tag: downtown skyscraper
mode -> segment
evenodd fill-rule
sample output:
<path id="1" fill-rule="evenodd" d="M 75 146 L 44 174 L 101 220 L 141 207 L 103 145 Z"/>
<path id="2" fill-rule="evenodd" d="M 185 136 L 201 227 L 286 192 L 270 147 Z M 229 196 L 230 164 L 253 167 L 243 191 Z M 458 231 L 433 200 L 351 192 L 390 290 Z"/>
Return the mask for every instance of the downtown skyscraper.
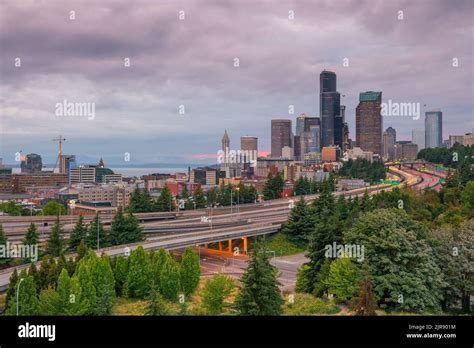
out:
<path id="1" fill-rule="evenodd" d="M 383 155 L 382 150 L 382 127 L 381 104 L 382 92 L 377 92 L 370 91 L 366 92 L 360 93 L 358 106 L 356 108 L 356 145 L 365 151 L 370 151 L 381 156 Z"/>
<path id="2" fill-rule="evenodd" d="M 292 147 L 292 124 L 291 120 L 285 119 L 275 119 L 271 121 L 271 157 L 282 157 L 282 151 L 283 147 Z"/>
<path id="3" fill-rule="evenodd" d="M 339 145 L 342 149 L 343 133 L 343 122 L 340 107 L 340 93 L 337 92 L 337 86 L 336 75 L 334 72 L 323 70 L 320 75 L 320 106 L 321 128 L 321 148 L 333 145 Z"/>
<path id="4" fill-rule="evenodd" d="M 442 134 L 442 111 L 427 111 L 425 114 L 425 148 L 435 148 L 442 147 L 442 141 L 443 143 Z"/>

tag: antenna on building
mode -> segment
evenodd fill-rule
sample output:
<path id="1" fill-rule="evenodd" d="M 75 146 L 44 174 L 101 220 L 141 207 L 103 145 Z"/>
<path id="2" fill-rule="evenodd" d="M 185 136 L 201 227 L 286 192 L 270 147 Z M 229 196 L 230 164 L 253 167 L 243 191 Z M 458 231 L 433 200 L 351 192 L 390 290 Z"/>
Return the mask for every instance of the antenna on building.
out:
<path id="1" fill-rule="evenodd" d="M 52 139 L 52 141 L 58 141 L 59 145 L 59 147 L 58 156 L 54 167 L 53 168 L 53 172 L 54 172 L 58 164 L 58 162 L 61 163 L 62 153 L 62 143 L 67 140 L 60 135 L 59 138 Z"/>

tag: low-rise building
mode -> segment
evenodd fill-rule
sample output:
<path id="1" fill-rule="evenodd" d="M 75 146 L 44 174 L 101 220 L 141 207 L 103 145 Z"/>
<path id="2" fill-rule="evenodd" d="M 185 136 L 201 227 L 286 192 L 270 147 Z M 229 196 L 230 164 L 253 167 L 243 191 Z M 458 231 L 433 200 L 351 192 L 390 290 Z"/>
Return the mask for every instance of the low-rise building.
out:
<path id="1" fill-rule="evenodd" d="M 346 191 L 361 188 L 368 186 L 368 183 L 364 182 L 364 180 L 362 179 L 338 179 L 337 182 L 336 187 L 337 191 Z"/>

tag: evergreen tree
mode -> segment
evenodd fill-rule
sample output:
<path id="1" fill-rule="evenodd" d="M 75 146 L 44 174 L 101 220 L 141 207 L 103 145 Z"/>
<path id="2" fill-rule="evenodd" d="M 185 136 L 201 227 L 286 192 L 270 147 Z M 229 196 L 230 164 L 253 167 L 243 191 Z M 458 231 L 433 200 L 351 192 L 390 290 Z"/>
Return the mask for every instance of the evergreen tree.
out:
<path id="1" fill-rule="evenodd" d="M 116 293 L 119 295 L 124 295 L 124 292 L 123 292 L 127 277 L 129 265 L 129 258 L 126 258 L 122 256 L 119 256 L 115 257 L 115 262 L 113 270 L 114 270 L 115 285 Z"/>
<path id="2" fill-rule="evenodd" d="M 270 172 L 268 175 L 267 180 L 265 184 L 262 192 L 265 200 L 276 199 L 281 198 L 284 186 L 284 182 L 282 174 L 280 172 L 275 176 L 273 176 Z"/>
<path id="3" fill-rule="evenodd" d="M 72 277 L 77 279 L 80 285 L 81 289 L 81 299 L 87 300 L 89 306 L 85 314 L 90 315 L 94 314 L 97 301 L 96 291 L 90 269 L 83 259 L 78 265 L 74 276 Z"/>
<path id="4" fill-rule="evenodd" d="M 165 187 L 161 190 L 160 195 L 157 200 L 155 206 L 156 211 L 165 212 L 172 211 L 176 209 L 173 195 L 172 194 L 168 187 L 165 184 Z"/>
<path id="5" fill-rule="evenodd" d="M 123 244 L 128 242 L 127 232 L 127 228 L 126 219 L 124 215 L 121 207 L 119 207 L 117 212 L 114 217 L 112 221 L 109 235 L 110 245 L 118 245 Z"/>
<path id="6" fill-rule="evenodd" d="M 5 301 L 5 308 L 8 308 L 8 306 L 11 300 L 15 294 L 16 289 L 15 288 L 15 283 L 16 285 L 19 278 L 18 273 L 16 267 L 10 276 L 9 281 L 9 286 L 6 294 Z"/>
<path id="7" fill-rule="evenodd" d="M 234 287 L 235 287 L 234 282 L 230 277 L 223 274 L 217 274 L 211 278 L 206 280 L 202 293 L 202 305 L 203 307 L 209 315 L 217 315 L 222 313 L 224 305 L 225 300 L 230 296 Z"/>
<path id="8" fill-rule="evenodd" d="M 308 263 L 309 268 L 305 273 L 307 277 L 307 283 L 308 287 L 307 292 L 312 293 L 315 289 L 315 287 L 318 282 L 318 273 L 320 272 L 321 268 L 326 260 L 326 245 L 333 245 L 334 242 L 339 244 L 342 239 L 342 232 L 339 226 L 339 222 L 337 216 L 330 210 L 323 206 L 318 218 L 312 234 L 310 236 L 310 240 L 308 250 L 308 256 L 310 260 Z"/>
<path id="9" fill-rule="evenodd" d="M 147 190 L 141 190 L 137 185 L 132 194 L 129 202 L 128 211 L 132 213 L 149 212 L 153 211 L 153 204 L 151 198 Z"/>
<path id="10" fill-rule="evenodd" d="M 169 312 L 166 306 L 165 301 L 154 282 L 152 282 L 149 293 L 148 298 L 148 303 L 145 310 L 145 315 L 150 316 L 163 316 L 168 314 Z"/>
<path id="11" fill-rule="evenodd" d="M 15 293 L 14 294 L 9 301 L 9 305 L 5 313 L 7 315 L 16 315 L 17 303 L 17 295 L 18 297 L 18 314 L 25 316 L 33 316 L 38 314 L 39 306 L 38 296 L 37 293 L 33 278 L 27 274 L 24 269 L 20 274 L 17 283 L 14 284 Z"/>
<path id="12" fill-rule="evenodd" d="M 30 266 L 28 270 L 28 275 L 29 275 L 33 278 L 36 289 L 38 294 L 40 293 L 41 287 L 40 289 L 41 283 L 40 274 L 37 268 L 35 263 L 33 261 Z"/>
<path id="13" fill-rule="evenodd" d="M 373 287 L 367 267 L 364 267 L 363 275 L 360 281 L 359 286 L 359 291 L 358 296 L 354 297 L 352 303 L 353 303 L 352 308 L 358 316 L 372 316 L 376 315 L 376 303 L 375 296 L 373 291 Z"/>
<path id="14" fill-rule="evenodd" d="M 257 244 L 246 269 L 241 279 L 242 287 L 235 301 L 236 307 L 242 315 L 261 315 L 265 316 L 274 315 L 280 315 L 282 312 L 282 306 L 284 302 L 278 286 L 277 274 L 278 272 L 276 268 L 270 264 L 267 251 L 259 244 Z"/>
<path id="15" fill-rule="evenodd" d="M 124 244 L 133 243 L 145 240 L 145 235 L 143 229 L 139 224 L 138 221 L 135 216 L 131 213 L 129 213 L 125 220 L 125 230 L 123 236 L 123 242 Z"/>
<path id="16" fill-rule="evenodd" d="M 156 252 L 153 255 L 151 263 L 152 273 L 152 281 L 154 282 L 158 289 L 161 289 L 161 274 L 163 267 L 167 260 L 170 256 L 167 251 L 161 248 Z"/>
<path id="17" fill-rule="evenodd" d="M 98 214 L 97 213 L 95 217 L 89 226 L 86 240 L 85 241 L 86 245 L 90 248 L 97 249 L 99 243 L 99 248 L 104 248 L 110 246 L 108 235 L 104 229 L 102 222 Z"/>
<path id="18" fill-rule="evenodd" d="M 78 247 L 77 246 L 76 253 L 77 253 L 76 262 L 77 263 L 84 257 L 88 249 L 87 248 L 84 240 L 81 240 Z"/>
<path id="19" fill-rule="evenodd" d="M 62 229 L 59 218 L 59 215 L 58 215 L 54 224 L 52 228 L 50 236 L 47 242 L 46 252 L 51 256 L 54 257 L 58 257 L 62 251 L 63 250 Z"/>
<path id="20" fill-rule="evenodd" d="M 161 292 L 165 299 L 172 301 L 176 301 L 178 293 L 181 287 L 180 282 L 180 271 L 179 266 L 176 262 L 172 257 L 167 257 L 160 274 L 160 288 Z"/>
<path id="21" fill-rule="evenodd" d="M 150 267 L 150 263 L 147 255 L 143 248 L 140 246 L 131 252 L 129 259 L 129 267 L 125 287 L 126 291 L 125 292 L 128 297 L 137 298 L 145 298 L 149 292 L 150 288 L 151 272 Z"/>
<path id="22" fill-rule="evenodd" d="M 196 289 L 199 283 L 200 277 L 200 263 L 199 256 L 190 248 L 186 248 L 182 256 L 180 267 L 180 271 L 181 279 L 180 283 L 181 285 L 181 289 L 184 293 L 187 296 L 191 295 Z"/>
<path id="23" fill-rule="evenodd" d="M 46 289 L 50 287 L 54 289 L 56 288 L 58 275 L 57 265 L 55 260 L 49 256 L 45 256 L 42 260 L 39 269 L 39 275 L 40 283 L 39 285 L 40 289 Z"/>
<path id="24" fill-rule="evenodd" d="M 3 227 L 0 223 L 0 247 L 4 248 L 4 250 L 8 250 L 7 242 L 8 242 L 4 232 L 3 229 Z M 11 262 L 11 258 L 2 257 L 1 259 L 0 257 L 0 268 L 4 267 L 10 263 Z"/>
<path id="25" fill-rule="evenodd" d="M 314 227 L 314 222 L 312 216 L 311 208 L 307 205 L 303 197 L 302 196 L 298 202 L 295 205 L 290 214 L 287 222 L 283 225 L 282 232 L 291 240 L 297 244 L 301 246 L 306 245 L 309 239 L 309 236 Z"/>
<path id="26" fill-rule="evenodd" d="M 23 240 L 23 245 L 37 245 L 38 243 L 38 234 L 36 225 L 33 223 L 31 223 Z"/>
<path id="27" fill-rule="evenodd" d="M 84 223 L 84 220 L 82 214 L 81 214 L 78 219 L 72 232 L 71 233 L 69 240 L 69 250 L 76 250 L 82 240 L 85 240 L 87 236 L 87 229 Z"/>
<path id="28" fill-rule="evenodd" d="M 64 315 L 60 297 L 57 291 L 51 288 L 44 289 L 40 292 L 38 303 L 39 311 L 38 309 L 39 314 L 46 316 L 53 316 Z"/>
<path id="29" fill-rule="evenodd" d="M 195 191 L 194 193 L 194 197 L 196 209 L 206 208 L 206 198 L 200 185 Z"/>

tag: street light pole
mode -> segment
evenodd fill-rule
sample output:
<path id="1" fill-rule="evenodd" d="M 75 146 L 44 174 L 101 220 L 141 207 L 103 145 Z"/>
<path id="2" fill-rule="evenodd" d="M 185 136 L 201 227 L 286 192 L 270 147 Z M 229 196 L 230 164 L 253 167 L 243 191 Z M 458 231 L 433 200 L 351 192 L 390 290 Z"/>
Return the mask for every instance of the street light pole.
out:
<path id="1" fill-rule="evenodd" d="M 97 250 L 99 250 L 100 246 L 99 231 L 100 222 L 99 218 L 99 214 L 97 214 Z"/>
<path id="2" fill-rule="evenodd" d="M 17 286 L 16 297 L 16 315 L 19 316 L 19 291 L 20 285 L 24 279 L 25 278 L 21 278 Z"/>

